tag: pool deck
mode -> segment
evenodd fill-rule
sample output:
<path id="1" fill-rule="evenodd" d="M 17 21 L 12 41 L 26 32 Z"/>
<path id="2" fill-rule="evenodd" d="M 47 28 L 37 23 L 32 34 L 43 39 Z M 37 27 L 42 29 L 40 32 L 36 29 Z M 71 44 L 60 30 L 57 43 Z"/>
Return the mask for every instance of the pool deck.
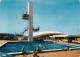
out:
<path id="1" fill-rule="evenodd" d="M 72 51 L 65 51 L 53 52 L 42 53 L 38 53 L 39 56 L 50 57 L 80 57 L 80 50 L 74 50 Z M 14 57 L 24 57 L 21 55 L 17 55 Z M 30 54 L 25 57 L 29 57 L 33 54 Z"/>
<path id="2" fill-rule="evenodd" d="M 68 51 L 64 51 L 52 52 L 40 53 L 38 53 L 39 56 L 50 57 L 80 57 L 80 49 L 76 50 Z M 3 43 L 9 42 L 13 42 L 15 41 L 4 40 L 0 40 L 0 45 L 4 44 Z M 15 57 L 23 57 L 23 55 L 15 55 Z M 29 54 L 25 57 L 29 57 L 33 54 Z M 80 44 L 72 43 L 68 43 L 69 44 L 73 44 L 80 45 Z M 67 42 L 59 42 L 61 43 L 65 43 Z M 53 40 L 48 40 L 51 41 Z"/>

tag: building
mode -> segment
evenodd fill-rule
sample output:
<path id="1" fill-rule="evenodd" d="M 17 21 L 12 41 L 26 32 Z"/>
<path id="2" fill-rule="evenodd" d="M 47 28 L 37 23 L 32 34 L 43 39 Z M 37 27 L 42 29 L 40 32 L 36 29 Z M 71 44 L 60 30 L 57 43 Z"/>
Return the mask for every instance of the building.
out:
<path id="1" fill-rule="evenodd" d="M 51 37 L 49 36 L 58 35 L 67 35 L 65 33 L 54 31 L 45 31 L 43 32 L 39 32 L 33 33 L 33 38 L 35 41 L 38 40 L 50 39 Z M 26 36 L 27 39 L 28 35 L 28 34 L 23 35 Z"/>

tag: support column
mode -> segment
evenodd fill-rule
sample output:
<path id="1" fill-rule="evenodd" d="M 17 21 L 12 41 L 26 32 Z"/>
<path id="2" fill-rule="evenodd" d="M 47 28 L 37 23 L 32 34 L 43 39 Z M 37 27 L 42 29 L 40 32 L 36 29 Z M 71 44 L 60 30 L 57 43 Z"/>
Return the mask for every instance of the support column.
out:
<path id="1" fill-rule="evenodd" d="M 29 16 L 28 23 L 28 32 L 29 36 L 28 41 L 33 41 L 33 2 L 30 1 L 28 4 L 28 12 Z"/>

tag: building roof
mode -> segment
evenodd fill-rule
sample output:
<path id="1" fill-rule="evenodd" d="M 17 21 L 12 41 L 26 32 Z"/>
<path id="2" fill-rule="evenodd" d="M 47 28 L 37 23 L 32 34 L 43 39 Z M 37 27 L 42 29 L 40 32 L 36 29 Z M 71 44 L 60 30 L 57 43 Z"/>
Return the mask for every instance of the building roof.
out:
<path id="1" fill-rule="evenodd" d="M 34 33 L 33 34 L 34 39 L 35 37 L 39 37 L 47 35 L 52 35 L 50 34 L 57 35 L 67 35 L 65 33 L 54 31 L 46 31 L 42 32 L 38 32 Z M 27 35 L 29 34 L 25 35 L 25 36 L 29 36 Z"/>
<path id="2" fill-rule="evenodd" d="M 69 37 L 72 38 L 70 37 L 75 38 L 80 38 L 80 35 L 70 35 L 67 37 Z"/>

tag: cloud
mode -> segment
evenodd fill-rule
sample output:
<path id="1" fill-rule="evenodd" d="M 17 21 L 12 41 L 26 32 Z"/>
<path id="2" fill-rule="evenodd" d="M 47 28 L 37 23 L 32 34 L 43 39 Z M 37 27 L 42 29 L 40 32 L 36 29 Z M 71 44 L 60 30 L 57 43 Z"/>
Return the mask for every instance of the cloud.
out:
<path id="1" fill-rule="evenodd" d="M 1 3 L 2 0 L 0 0 Z"/>
<path id="2" fill-rule="evenodd" d="M 79 1 L 80 3 L 80 0 Z"/>

